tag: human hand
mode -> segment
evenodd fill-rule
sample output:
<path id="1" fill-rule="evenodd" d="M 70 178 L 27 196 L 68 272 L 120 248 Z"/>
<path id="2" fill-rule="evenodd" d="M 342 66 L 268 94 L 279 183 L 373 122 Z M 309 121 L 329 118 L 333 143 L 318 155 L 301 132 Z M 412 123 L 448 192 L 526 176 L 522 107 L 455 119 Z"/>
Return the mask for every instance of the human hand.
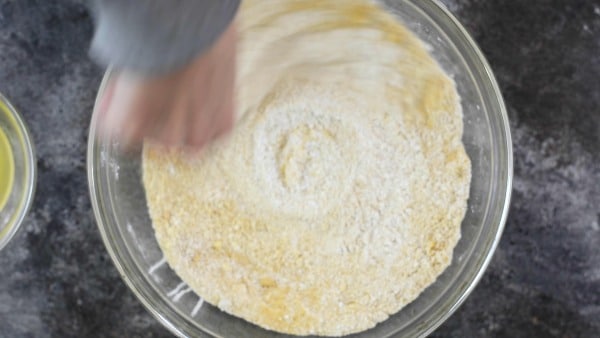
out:
<path id="1" fill-rule="evenodd" d="M 99 126 L 101 135 L 111 135 L 127 147 L 135 146 L 148 139 L 168 147 L 182 147 L 189 150 L 199 150 L 209 142 L 230 130 L 233 124 L 234 104 L 234 89 L 237 34 L 233 23 L 208 51 L 199 56 L 184 68 L 173 73 L 157 77 L 145 77 L 125 72 L 121 72 L 112 77 L 107 86 L 99 105 Z"/>

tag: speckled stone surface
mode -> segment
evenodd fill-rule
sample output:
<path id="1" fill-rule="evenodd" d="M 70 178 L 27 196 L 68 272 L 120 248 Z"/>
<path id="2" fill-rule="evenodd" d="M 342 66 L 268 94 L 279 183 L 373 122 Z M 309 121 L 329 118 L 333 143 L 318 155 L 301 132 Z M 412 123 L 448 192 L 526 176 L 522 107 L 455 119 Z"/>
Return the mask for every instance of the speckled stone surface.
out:
<path id="1" fill-rule="evenodd" d="M 434 333 L 432 337 L 600 337 L 600 0 L 546 0 L 524 1 L 483 0 L 445 0 L 444 2 L 473 35 L 494 69 L 507 103 L 514 140 L 515 172 L 512 206 L 505 233 L 494 258 L 480 284 L 460 309 Z M 87 135 L 93 100 L 103 72 L 86 58 L 93 25 L 83 1 L 54 0 L 0 0 L 0 89 L 22 113 L 32 132 L 37 148 L 39 176 L 34 205 L 21 230 L 0 256 L 0 337 L 167 337 L 171 336 L 139 303 L 121 280 L 102 243 L 92 213 L 88 193 L 85 165 Z"/>

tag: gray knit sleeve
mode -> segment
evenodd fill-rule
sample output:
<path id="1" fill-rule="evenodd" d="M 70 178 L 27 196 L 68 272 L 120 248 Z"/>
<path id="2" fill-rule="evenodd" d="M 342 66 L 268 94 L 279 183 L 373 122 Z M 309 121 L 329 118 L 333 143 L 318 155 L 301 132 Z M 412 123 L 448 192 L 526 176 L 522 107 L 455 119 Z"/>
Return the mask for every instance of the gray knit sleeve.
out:
<path id="1" fill-rule="evenodd" d="M 111 65 L 118 69 L 125 69 L 144 74 L 157 74 L 164 73 L 180 68 L 213 43 L 230 24 L 240 4 L 240 0 L 94 0 L 93 9 L 96 20 L 96 30 L 92 43 L 90 53 L 94 60 L 104 66 Z"/>

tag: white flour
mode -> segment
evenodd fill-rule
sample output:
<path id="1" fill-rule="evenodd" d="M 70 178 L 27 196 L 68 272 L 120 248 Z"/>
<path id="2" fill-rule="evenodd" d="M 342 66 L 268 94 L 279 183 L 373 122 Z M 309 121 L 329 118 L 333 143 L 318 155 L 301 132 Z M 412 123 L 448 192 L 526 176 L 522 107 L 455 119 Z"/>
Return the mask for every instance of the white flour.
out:
<path id="1" fill-rule="evenodd" d="M 462 118 L 456 87 L 427 53 L 420 42 L 394 19 L 368 1 L 249 1 L 245 1 L 240 14 L 240 40 L 238 104 L 238 125 L 229 140 L 214 145 L 202 159 L 188 160 L 179 154 L 166 154 L 147 146 L 144 153 L 144 183 L 156 235 L 169 263 L 187 284 L 205 300 L 233 314 L 270 329 L 293 334 L 342 335 L 370 328 L 416 298 L 450 263 L 466 207 L 470 178 L 470 165 L 461 142 Z"/>

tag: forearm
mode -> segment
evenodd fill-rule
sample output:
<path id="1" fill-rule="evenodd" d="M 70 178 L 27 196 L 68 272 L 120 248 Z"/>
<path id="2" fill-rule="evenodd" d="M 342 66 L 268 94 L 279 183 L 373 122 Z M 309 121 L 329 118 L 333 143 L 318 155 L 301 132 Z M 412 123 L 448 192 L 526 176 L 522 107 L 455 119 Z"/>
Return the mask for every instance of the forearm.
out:
<path id="1" fill-rule="evenodd" d="M 204 50 L 212 45 L 231 23 L 241 0 L 96 0 L 94 4 L 97 26 L 91 48 L 91 56 L 100 64 L 144 74 L 159 74 L 169 72 L 182 67 Z"/>

